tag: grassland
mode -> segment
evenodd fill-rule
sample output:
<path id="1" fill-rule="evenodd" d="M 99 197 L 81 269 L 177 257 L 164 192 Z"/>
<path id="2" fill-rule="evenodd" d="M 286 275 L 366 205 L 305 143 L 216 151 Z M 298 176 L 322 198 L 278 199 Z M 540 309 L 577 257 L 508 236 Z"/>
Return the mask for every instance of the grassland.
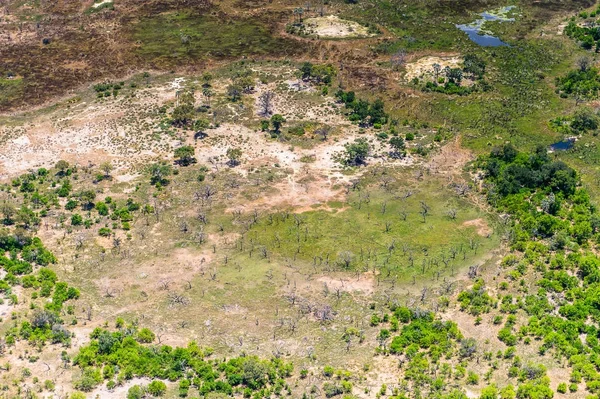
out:
<path id="1" fill-rule="evenodd" d="M 302 7 L 303 18 L 319 18 L 319 7 L 302 2 L 226 1 L 216 2 L 130 0 L 90 13 L 90 5 L 71 2 L 9 2 L 0 24 L 10 35 L 0 38 L 0 107 L 1 170 L 0 212 L 4 226 L 0 244 L 37 235 L 57 257 L 56 263 L 47 265 L 81 294 L 56 313 L 58 319 L 28 330 L 50 302 L 30 276 L 2 274 L 1 329 L 7 343 L 0 343 L 3 368 L 0 397 L 126 397 L 128 389 L 156 378 L 167 382 L 165 397 L 239 397 L 452 398 L 481 397 L 496 386 L 506 398 L 541 398 L 526 390 L 567 392 L 568 397 L 582 398 L 595 391 L 593 371 L 580 378 L 563 355 L 583 348 L 581 357 L 594 351 L 593 319 L 550 349 L 533 318 L 562 317 L 578 289 L 592 289 L 594 273 L 582 282 L 578 256 L 598 253 L 594 205 L 600 196 L 596 129 L 580 136 L 574 149 L 549 155 L 576 168 L 592 200 L 588 205 L 583 194 L 553 192 L 546 186 L 515 194 L 505 209 L 493 208 L 493 181 L 476 159 L 509 142 L 523 152 L 554 143 L 566 135 L 549 120 L 571 116 L 582 107 L 580 100 L 557 92 L 555 79 L 578 67 L 578 58 L 588 56 L 594 66 L 597 56 L 560 32 L 571 15 L 594 5 L 589 1 L 516 2 L 515 21 L 485 26 L 510 46 L 485 49 L 472 42 L 454 25 L 472 22 L 482 12 L 507 5 L 498 1 L 330 1 L 323 13 L 357 22 L 380 33 L 351 39 L 323 40 L 285 32 Z M 186 348 L 193 339 L 211 355 L 199 356 L 216 367 L 224 359 L 245 363 L 251 356 L 295 364 L 294 372 L 253 391 L 252 382 L 236 375 L 218 378 L 233 391 L 203 393 L 210 378 L 182 391 L 201 367 L 178 363 L 169 373 L 110 371 L 122 358 L 86 369 L 72 363 L 80 351 L 98 347 L 112 333 L 130 338 L 154 354 L 171 352 L 161 345 Z M 465 78 L 464 86 L 485 81 L 485 89 L 455 95 L 424 90 L 424 81 L 405 77 L 409 66 L 425 58 L 454 60 L 453 67 L 463 69 L 467 53 L 486 64 L 482 79 Z M 357 118 L 335 93 L 353 91 L 359 100 L 384 99 L 386 116 L 376 124 Z M 338 161 L 361 138 L 370 148 L 365 160 L 353 166 Z M 303 75 L 306 60 L 332 71 L 327 83 Z M 175 149 L 190 146 L 194 156 L 189 165 L 173 158 Z M 535 223 L 550 220 L 561 232 L 546 238 Z M 183 97 L 189 101 L 189 121 L 176 122 Z M 6 265 L 32 255 L 6 250 Z M 154 330 L 153 339 L 139 338 L 141 328 Z M 270 117 L 280 114 L 284 127 L 275 128 Z M 268 112 L 259 111 L 267 93 L 271 101 Z M 70 332 L 56 341 L 54 334 L 63 327 Z M 400 151 L 393 152 L 393 139 L 402 139 Z M 549 209 L 558 203 L 565 207 L 551 216 Z M 578 285 L 560 291 L 555 282 Z M 101 376 L 81 383 L 92 370 Z M 596 107 L 597 99 L 587 99 L 585 106 Z M 525 153 L 517 161 L 535 159 Z"/>
<path id="2" fill-rule="evenodd" d="M 195 62 L 212 59 L 227 58 L 238 58 L 242 56 L 262 56 L 269 55 L 275 52 L 293 55 L 296 49 L 296 44 L 292 41 L 275 37 L 266 24 L 254 19 L 231 19 L 226 21 L 220 18 L 209 15 L 199 15 L 195 12 L 190 10 L 144 18 L 134 26 L 132 37 L 134 41 L 141 43 L 137 53 L 154 65 L 183 65 L 191 61 Z"/>

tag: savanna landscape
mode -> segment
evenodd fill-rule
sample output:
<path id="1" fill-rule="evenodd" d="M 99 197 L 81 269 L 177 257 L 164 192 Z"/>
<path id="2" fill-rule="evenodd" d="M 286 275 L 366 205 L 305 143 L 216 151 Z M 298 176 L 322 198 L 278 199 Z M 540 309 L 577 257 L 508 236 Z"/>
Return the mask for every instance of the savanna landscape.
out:
<path id="1" fill-rule="evenodd" d="M 600 59 L 600 5 L 591 0 L 465 0 L 268 0 L 0 0 L 0 398 L 101 398 L 246 398 L 535 399 L 600 397 Z"/>

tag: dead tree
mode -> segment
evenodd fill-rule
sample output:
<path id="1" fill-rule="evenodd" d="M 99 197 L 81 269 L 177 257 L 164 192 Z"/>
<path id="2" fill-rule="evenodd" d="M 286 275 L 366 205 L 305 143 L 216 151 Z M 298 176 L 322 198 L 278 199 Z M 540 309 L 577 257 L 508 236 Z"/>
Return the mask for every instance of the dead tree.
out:
<path id="1" fill-rule="evenodd" d="M 472 265 L 471 267 L 470 265 L 468 272 L 468 276 L 470 279 L 474 279 L 477 277 L 478 273 L 479 266 L 477 265 Z"/>
<path id="2" fill-rule="evenodd" d="M 174 292 L 170 292 L 168 296 L 169 305 L 171 306 L 180 305 L 188 305 L 190 301 L 189 300 L 189 299 L 180 294 Z"/>
<path id="3" fill-rule="evenodd" d="M 272 91 L 267 91 L 262 93 L 259 97 L 258 101 L 259 111 L 259 115 L 267 117 L 271 115 L 273 112 L 272 110 L 273 100 L 275 96 Z"/>
<path id="4" fill-rule="evenodd" d="M 317 320 L 323 323 L 329 321 L 333 320 L 334 316 L 334 314 L 332 308 L 328 305 L 323 305 L 325 306 L 317 307 L 314 311 L 314 315 Z"/>
<path id="5" fill-rule="evenodd" d="M 320 137 L 322 141 L 326 141 L 328 137 L 331 130 L 332 129 L 328 126 L 324 126 L 319 128 L 313 133 L 317 136 Z"/>
<path id="6" fill-rule="evenodd" d="M 393 69 L 396 70 L 400 69 L 400 68 L 406 64 L 407 57 L 407 53 L 405 49 L 399 49 L 398 51 L 391 56 L 390 61 Z"/>

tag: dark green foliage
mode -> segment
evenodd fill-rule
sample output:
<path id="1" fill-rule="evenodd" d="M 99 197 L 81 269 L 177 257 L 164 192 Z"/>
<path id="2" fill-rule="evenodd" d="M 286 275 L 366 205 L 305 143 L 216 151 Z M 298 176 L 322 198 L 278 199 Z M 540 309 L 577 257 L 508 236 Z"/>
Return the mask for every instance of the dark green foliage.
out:
<path id="1" fill-rule="evenodd" d="M 83 223 L 83 219 L 81 215 L 79 214 L 73 214 L 71 217 L 71 225 L 76 226 L 82 225 Z"/>
<path id="2" fill-rule="evenodd" d="M 60 187 L 57 191 L 57 195 L 60 197 L 67 197 L 70 193 L 72 189 L 72 187 L 69 180 L 68 179 L 64 179 Z"/>
<path id="3" fill-rule="evenodd" d="M 485 164 L 488 179 L 495 184 L 497 194 L 503 197 L 513 194 L 517 194 L 525 190 L 545 189 L 568 197 L 574 194 L 577 183 L 576 172 L 561 161 L 552 161 L 548 155 L 546 147 L 538 147 L 534 153 L 530 154 L 520 153 L 508 144 L 493 150 Z"/>
<path id="4" fill-rule="evenodd" d="M 270 122 L 273 127 L 274 131 L 278 134 L 280 131 L 282 125 L 285 121 L 284 117 L 280 114 L 276 114 L 271 117 Z"/>
<path id="5" fill-rule="evenodd" d="M 65 205 L 65 210 L 73 210 L 78 206 L 78 202 L 75 200 L 70 199 Z"/>
<path id="6" fill-rule="evenodd" d="M 599 124 L 599 120 L 597 115 L 587 108 L 580 108 L 575 114 L 571 123 L 571 128 L 576 131 L 583 132 L 597 129 Z"/>
<path id="7" fill-rule="evenodd" d="M 481 79 L 485 73 L 486 69 L 486 62 L 475 54 L 468 54 L 464 56 L 463 65 L 463 72 L 472 76 L 477 79 Z"/>
<path id="8" fill-rule="evenodd" d="M 354 142 L 345 144 L 345 151 L 338 156 L 338 161 L 342 164 L 346 166 L 359 166 L 365 164 L 365 163 L 370 151 L 370 146 L 366 140 L 362 138 L 358 138 Z"/>
<path id="9" fill-rule="evenodd" d="M 17 338 L 27 340 L 31 343 L 42 345 L 47 342 L 69 344 L 70 340 L 70 334 L 62 325 L 62 321 L 59 316 L 64 302 L 79 298 L 79 291 L 62 282 L 57 282 L 57 275 L 51 270 L 42 266 L 35 275 L 31 262 L 41 265 L 45 265 L 56 262 L 56 258 L 44 247 L 39 238 L 21 241 L 11 241 L 9 235 L 3 235 L 0 244 L 6 249 L 10 248 L 12 258 L 0 257 L 0 264 L 7 272 L 5 279 L 0 282 L 0 291 L 9 294 L 12 286 L 20 283 L 23 288 L 39 290 L 39 296 L 52 298 L 50 302 L 45 301 L 44 309 L 37 309 L 32 315 L 29 321 L 22 322 L 19 327 L 10 328 L 6 333 L 6 341 L 13 344 Z M 20 281 L 13 276 L 21 276 Z"/>
<path id="10" fill-rule="evenodd" d="M 584 70 L 580 69 L 570 71 L 567 75 L 561 78 L 557 77 L 555 82 L 558 90 L 565 96 L 577 96 L 581 99 L 593 99 L 598 97 L 598 92 L 600 89 L 600 77 L 598 69 L 594 68 L 588 68 Z"/>
<path id="11" fill-rule="evenodd" d="M 309 62 L 305 62 L 300 69 L 302 79 L 315 82 L 317 84 L 323 84 L 327 85 L 331 84 L 333 79 L 336 75 L 336 71 L 334 67 L 330 64 L 315 65 Z"/>
<path id="12" fill-rule="evenodd" d="M 461 309 L 475 315 L 489 312 L 494 302 L 493 300 L 486 291 L 484 281 L 480 279 L 475 282 L 472 288 L 461 292 L 458 297 L 458 300 L 461 306 Z"/>
<path id="13" fill-rule="evenodd" d="M 196 162 L 195 156 L 195 150 L 193 146 L 183 146 L 176 149 L 174 153 L 175 158 L 178 163 L 183 166 L 188 166 L 191 164 Z"/>
<path id="14" fill-rule="evenodd" d="M 398 336 L 394 337 L 390 345 L 390 352 L 396 354 L 404 353 L 410 357 L 415 356 L 420 349 L 429 350 L 429 354 L 438 358 L 444 353 L 452 351 L 456 344 L 456 340 L 462 339 L 462 335 L 455 323 L 449 321 L 445 322 L 439 320 L 435 320 L 433 313 L 425 313 L 421 315 L 413 315 L 412 320 L 406 325 L 402 327 Z"/>
<path id="15" fill-rule="evenodd" d="M 105 202 L 100 201 L 95 204 L 95 208 L 98 212 L 99 215 L 103 216 L 107 216 L 109 212 L 109 209 Z"/>
<path id="16" fill-rule="evenodd" d="M 105 82 L 107 83 L 102 83 L 94 85 L 93 87 L 96 93 L 98 98 L 108 97 L 112 94 L 115 98 L 119 93 L 123 86 L 123 83 L 115 83 Z"/>
<path id="17" fill-rule="evenodd" d="M 405 156 L 406 152 L 406 148 L 405 143 L 403 138 L 399 136 L 394 136 L 388 140 L 391 148 L 390 155 L 390 157 L 395 158 L 401 158 Z"/>
<path id="18" fill-rule="evenodd" d="M 487 171 L 489 181 L 497 182 L 511 165 L 527 165 L 533 173 L 543 174 L 545 170 L 562 172 L 569 176 L 568 183 L 554 184 L 556 176 L 546 183 L 533 184 L 514 194 L 508 194 L 498 202 L 491 197 L 491 201 L 511 213 L 515 221 L 512 225 L 513 247 L 522 258 L 512 254 L 503 260 L 502 265 L 507 268 L 515 268 L 508 275 L 518 279 L 534 267 L 542 275 L 537 281 L 538 291 L 521 298 L 510 295 L 502 297 L 500 310 L 509 314 L 504 327 L 499 330 L 498 338 L 509 347 L 503 356 L 515 356 L 513 346 L 522 340 L 528 341 L 530 336 L 540 340 L 539 353 L 543 355 L 549 353 L 558 358 L 565 358 L 572 369 L 572 381 L 585 381 L 587 389 L 592 393 L 600 391 L 600 375 L 596 366 L 600 352 L 597 323 L 600 319 L 600 259 L 595 255 L 570 244 L 571 239 L 584 248 L 589 246 L 592 238 L 598 239 L 598 210 L 591 204 L 589 195 L 582 189 L 576 189 L 574 172 L 564 165 L 556 168 L 541 148 L 531 154 L 519 153 L 509 146 L 494 150 L 482 165 Z M 509 376 L 517 377 L 520 383 L 516 394 L 518 398 L 551 398 L 553 394 L 543 366 L 529 365 L 514 365 L 509 371 Z M 530 318 L 522 327 L 517 327 L 517 313 L 522 309 Z M 559 233 L 565 243 L 558 248 L 555 244 Z M 563 299 L 558 303 L 553 301 L 559 295 Z M 538 237 L 536 242 L 530 237 Z M 566 390 L 566 384 L 561 389 Z"/>
<path id="19" fill-rule="evenodd" d="M 77 193 L 77 197 L 79 200 L 81 204 L 82 209 L 85 210 L 89 210 L 93 208 L 95 204 L 94 203 L 94 202 L 96 195 L 95 191 L 91 190 L 83 190 Z"/>
<path id="20" fill-rule="evenodd" d="M 594 24 L 585 25 L 581 26 L 577 23 L 575 21 L 571 21 L 564 29 L 564 33 L 569 37 L 573 38 L 579 42 L 582 48 L 589 50 L 595 47 L 597 52 L 598 46 L 598 42 L 600 39 L 600 31 L 596 25 Z M 580 18 L 585 19 L 588 17 L 587 13 L 580 15 Z"/>
<path id="21" fill-rule="evenodd" d="M 155 380 L 150 383 L 147 388 L 149 393 L 154 396 L 157 397 L 163 396 L 166 392 L 167 387 L 165 383 L 161 381 Z"/>
<path id="22" fill-rule="evenodd" d="M 384 110 L 384 104 L 381 99 L 377 99 L 372 103 L 366 100 L 361 99 L 357 99 L 354 92 L 346 92 L 339 90 L 336 94 L 337 99 L 345 104 L 346 108 L 350 111 L 348 116 L 351 121 L 359 122 L 362 126 L 371 126 L 375 124 L 383 125 L 387 122 L 388 116 Z"/>
<path id="23" fill-rule="evenodd" d="M 187 348 L 174 348 L 165 345 L 149 346 L 139 343 L 150 341 L 154 334 L 145 328 L 139 331 L 131 327 L 115 332 L 97 329 L 91 334 L 92 340 L 89 345 L 82 347 L 73 362 L 90 375 L 94 376 L 106 366 L 118 367 L 126 380 L 135 377 L 144 377 L 174 381 L 180 380 L 180 389 L 186 390 L 189 386 L 184 382 L 188 377 L 203 396 L 211 392 L 221 392 L 231 396 L 234 387 L 246 387 L 253 391 L 257 391 L 272 385 L 281 379 L 289 376 L 293 367 L 278 359 L 267 361 L 252 357 L 241 357 L 228 360 L 208 360 L 212 351 L 200 349 L 195 342 L 191 342 Z M 102 380 L 89 380 L 93 383 L 93 387 L 97 386 Z"/>
<path id="24" fill-rule="evenodd" d="M 150 172 L 151 178 L 150 183 L 158 187 L 164 186 L 168 184 L 169 180 L 166 178 L 172 174 L 172 170 L 171 166 L 165 163 L 156 163 L 150 166 Z"/>

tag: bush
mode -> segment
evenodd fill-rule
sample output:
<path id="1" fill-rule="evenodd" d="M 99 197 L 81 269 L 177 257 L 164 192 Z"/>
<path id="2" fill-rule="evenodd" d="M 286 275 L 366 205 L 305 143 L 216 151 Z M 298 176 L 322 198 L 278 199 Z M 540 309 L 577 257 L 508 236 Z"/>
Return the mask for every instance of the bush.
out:
<path id="1" fill-rule="evenodd" d="M 152 343 L 155 339 L 155 335 L 150 329 L 146 328 L 142 328 L 138 333 L 137 340 L 142 343 Z"/>
<path id="2" fill-rule="evenodd" d="M 127 399 L 143 399 L 145 394 L 145 392 L 143 388 L 138 385 L 134 385 L 128 389 L 127 395 Z"/>
<path id="3" fill-rule="evenodd" d="M 477 385 L 479 382 L 479 375 L 471 371 L 468 372 L 467 380 L 467 384 L 472 385 Z"/>
<path id="4" fill-rule="evenodd" d="M 112 230 L 110 228 L 104 227 L 99 229 L 99 235 L 103 237 L 108 237 L 112 234 Z"/>
<path id="5" fill-rule="evenodd" d="M 166 393 L 167 387 L 165 383 L 161 381 L 157 380 L 153 380 L 148 386 L 147 389 L 149 393 L 153 396 L 158 397 L 162 396 Z"/>
<path id="6" fill-rule="evenodd" d="M 71 218 L 71 225 L 76 226 L 82 225 L 83 223 L 83 219 L 81 215 L 79 214 L 73 214 Z"/>

